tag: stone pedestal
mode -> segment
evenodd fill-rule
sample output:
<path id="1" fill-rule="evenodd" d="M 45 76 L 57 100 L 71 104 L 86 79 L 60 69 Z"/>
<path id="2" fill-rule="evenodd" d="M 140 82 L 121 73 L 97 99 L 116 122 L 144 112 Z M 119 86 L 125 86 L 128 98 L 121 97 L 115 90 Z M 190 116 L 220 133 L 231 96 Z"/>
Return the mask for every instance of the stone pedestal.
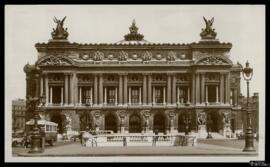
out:
<path id="1" fill-rule="evenodd" d="M 206 125 L 198 125 L 198 130 L 199 138 L 205 138 L 207 135 Z"/>
<path id="2" fill-rule="evenodd" d="M 121 127 L 120 129 L 120 133 L 125 133 L 125 127 Z"/>

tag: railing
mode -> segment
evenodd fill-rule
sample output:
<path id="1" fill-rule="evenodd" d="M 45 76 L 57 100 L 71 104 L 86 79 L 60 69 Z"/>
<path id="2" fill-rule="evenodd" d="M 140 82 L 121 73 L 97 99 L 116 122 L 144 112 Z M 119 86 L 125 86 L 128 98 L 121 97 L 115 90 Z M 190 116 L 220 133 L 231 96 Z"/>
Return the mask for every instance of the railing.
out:
<path id="1" fill-rule="evenodd" d="M 136 135 L 132 134 L 107 134 L 105 135 L 96 135 L 95 138 L 98 146 L 195 146 L 196 144 L 196 136 L 192 135 L 187 135 L 189 136 L 183 135 L 178 134 L 176 135 L 162 135 L 146 134 L 142 135 L 140 134 Z"/>

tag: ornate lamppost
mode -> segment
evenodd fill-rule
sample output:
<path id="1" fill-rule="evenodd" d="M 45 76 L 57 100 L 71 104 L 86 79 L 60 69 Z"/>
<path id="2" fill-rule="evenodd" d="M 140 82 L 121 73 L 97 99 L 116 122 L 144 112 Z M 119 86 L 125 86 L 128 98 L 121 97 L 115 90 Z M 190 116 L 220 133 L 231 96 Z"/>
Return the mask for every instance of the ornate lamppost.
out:
<path id="1" fill-rule="evenodd" d="M 246 66 L 243 70 L 243 76 L 247 83 L 247 109 L 246 107 L 247 115 L 247 127 L 245 135 L 245 149 L 244 147 L 243 152 L 251 152 L 256 151 L 254 147 L 254 142 L 253 137 L 254 139 L 253 131 L 251 123 L 251 111 L 249 99 L 249 82 L 251 79 L 253 75 L 253 70 L 250 66 L 249 68 L 249 63 L 247 60 L 246 65 Z"/>
<path id="2" fill-rule="evenodd" d="M 36 107 L 40 101 L 41 102 L 43 107 L 45 103 L 45 98 L 47 97 L 43 94 L 40 98 L 36 97 L 32 98 L 33 97 L 27 98 L 30 109 L 34 111 L 34 125 L 33 132 L 31 138 L 31 148 L 29 152 L 30 153 L 39 153 L 43 152 L 42 148 L 41 147 L 41 139 L 40 132 L 38 126 L 39 113 Z"/>

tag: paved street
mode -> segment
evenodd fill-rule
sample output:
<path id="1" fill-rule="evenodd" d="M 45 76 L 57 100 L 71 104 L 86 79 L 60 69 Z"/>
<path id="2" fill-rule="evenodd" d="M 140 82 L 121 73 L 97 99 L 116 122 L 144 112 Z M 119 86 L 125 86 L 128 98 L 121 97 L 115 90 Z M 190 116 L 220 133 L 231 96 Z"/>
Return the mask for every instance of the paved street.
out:
<path id="1" fill-rule="evenodd" d="M 184 146 L 186 147 L 180 146 L 166 146 L 154 147 L 150 146 L 122 147 L 93 147 L 95 148 L 87 147 L 82 147 L 79 142 L 64 144 L 66 145 L 60 145 L 46 149 L 44 153 L 38 154 L 28 154 L 27 152 L 23 152 L 19 153 L 19 156 L 152 156 L 161 155 L 159 156 L 165 155 L 164 156 L 168 155 L 191 156 L 189 155 L 196 156 L 229 156 L 241 155 L 248 156 L 254 156 L 258 153 L 252 153 L 242 152 L 244 141 L 242 140 L 237 141 L 229 140 L 212 140 L 213 144 L 209 144 L 212 142 L 209 140 L 200 140 L 197 146 L 192 147 Z M 234 146 L 239 145 L 238 148 Z"/>

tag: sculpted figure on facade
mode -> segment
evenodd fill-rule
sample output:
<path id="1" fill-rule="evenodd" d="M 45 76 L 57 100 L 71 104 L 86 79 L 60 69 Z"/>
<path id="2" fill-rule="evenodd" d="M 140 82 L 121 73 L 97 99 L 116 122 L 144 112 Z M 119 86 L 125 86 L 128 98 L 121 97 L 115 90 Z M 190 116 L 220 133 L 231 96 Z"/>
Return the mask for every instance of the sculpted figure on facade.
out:
<path id="1" fill-rule="evenodd" d="M 67 31 L 67 28 L 64 29 L 63 25 L 66 18 L 66 15 L 62 20 L 58 20 L 55 16 L 54 18 L 54 22 L 57 24 L 56 29 L 53 29 L 53 32 L 51 34 L 53 39 L 67 39 L 68 35 L 69 35 Z"/>
<path id="2" fill-rule="evenodd" d="M 167 61 L 175 61 L 176 59 L 176 53 L 174 51 L 170 51 L 168 52 Z"/>
<path id="3" fill-rule="evenodd" d="M 216 34 L 215 29 L 212 28 L 213 22 L 214 22 L 214 18 L 213 16 L 211 20 L 207 20 L 204 16 L 203 18 L 205 22 L 206 26 L 203 30 L 202 28 L 202 31 L 200 35 L 202 38 L 203 39 L 215 39 L 217 32 Z"/>
<path id="4" fill-rule="evenodd" d="M 124 51 L 120 51 L 119 54 L 118 60 L 121 61 L 127 61 L 128 55 L 128 53 Z"/>
<path id="5" fill-rule="evenodd" d="M 104 58 L 104 53 L 99 51 L 97 51 L 94 53 L 93 60 L 96 61 L 102 61 Z"/>
<path id="6" fill-rule="evenodd" d="M 205 125 L 206 123 L 206 113 L 205 112 L 201 112 L 198 114 L 197 121 L 199 125 Z"/>
<path id="7" fill-rule="evenodd" d="M 149 63 L 147 62 L 151 61 L 152 57 L 152 53 L 148 51 L 147 51 L 143 53 L 142 58 L 142 59 L 144 63 Z"/>

